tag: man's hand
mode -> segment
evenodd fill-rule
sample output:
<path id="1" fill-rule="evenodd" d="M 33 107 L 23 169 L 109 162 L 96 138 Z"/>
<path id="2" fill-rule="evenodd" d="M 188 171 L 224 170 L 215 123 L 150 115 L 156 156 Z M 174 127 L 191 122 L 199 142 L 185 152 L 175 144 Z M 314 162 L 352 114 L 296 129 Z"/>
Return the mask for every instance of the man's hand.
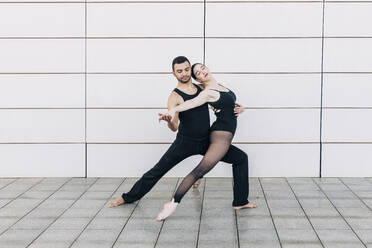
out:
<path id="1" fill-rule="evenodd" d="M 237 103 L 235 104 L 234 113 L 237 118 L 239 115 L 240 114 L 243 112 L 244 112 L 244 107 L 240 104 Z"/>

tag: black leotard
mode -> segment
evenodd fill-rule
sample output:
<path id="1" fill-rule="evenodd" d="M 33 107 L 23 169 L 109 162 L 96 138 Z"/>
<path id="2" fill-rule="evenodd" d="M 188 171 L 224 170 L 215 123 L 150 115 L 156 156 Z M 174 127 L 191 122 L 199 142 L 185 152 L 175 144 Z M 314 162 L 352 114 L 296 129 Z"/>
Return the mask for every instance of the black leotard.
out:
<path id="1" fill-rule="evenodd" d="M 198 139 L 207 138 L 209 137 L 209 133 L 210 121 L 208 105 L 207 103 L 202 105 L 195 108 L 184 111 L 179 113 L 180 125 L 179 123 L 178 134 L 184 136 Z M 176 88 L 173 90 L 182 97 L 184 101 L 190 100 L 198 96 L 202 90 L 200 87 L 194 84 L 197 88 L 197 92 L 192 95 L 187 94 Z"/>
<path id="2" fill-rule="evenodd" d="M 217 118 L 215 122 L 213 123 L 211 127 L 211 131 L 217 130 L 228 131 L 232 133 L 234 135 L 236 130 L 237 124 L 237 119 L 234 113 L 234 112 L 236 97 L 233 91 L 229 90 L 228 92 L 216 90 L 220 93 L 220 97 L 217 101 L 208 103 L 214 108 L 214 111 Z M 216 89 L 211 89 L 214 90 Z"/>

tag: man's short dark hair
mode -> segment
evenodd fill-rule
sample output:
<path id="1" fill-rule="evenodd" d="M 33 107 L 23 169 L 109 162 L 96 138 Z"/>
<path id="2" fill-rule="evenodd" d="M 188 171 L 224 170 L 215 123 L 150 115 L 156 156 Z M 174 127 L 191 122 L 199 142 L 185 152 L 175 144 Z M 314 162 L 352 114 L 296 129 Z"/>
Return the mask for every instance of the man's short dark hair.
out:
<path id="1" fill-rule="evenodd" d="M 184 56 L 179 56 L 175 58 L 174 59 L 172 63 L 172 69 L 174 72 L 174 65 L 177 64 L 181 64 L 185 62 L 187 62 L 191 65 L 190 61 Z"/>

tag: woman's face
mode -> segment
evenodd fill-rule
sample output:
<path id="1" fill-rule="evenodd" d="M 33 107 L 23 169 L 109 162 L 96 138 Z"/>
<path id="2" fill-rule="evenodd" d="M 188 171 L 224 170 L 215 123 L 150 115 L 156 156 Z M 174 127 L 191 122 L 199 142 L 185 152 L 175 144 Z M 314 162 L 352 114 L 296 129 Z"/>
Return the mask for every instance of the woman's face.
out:
<path id="1" fill-rule="evenodd" d="M 206 81 L 210 79 L 210 77 L 211 77 L 209 68 L 204 65 L 200 64 L 197 64 L 194 68 L 194 73 L 196 77 L 196 81 L 201 82 L 201 83 Z"/>

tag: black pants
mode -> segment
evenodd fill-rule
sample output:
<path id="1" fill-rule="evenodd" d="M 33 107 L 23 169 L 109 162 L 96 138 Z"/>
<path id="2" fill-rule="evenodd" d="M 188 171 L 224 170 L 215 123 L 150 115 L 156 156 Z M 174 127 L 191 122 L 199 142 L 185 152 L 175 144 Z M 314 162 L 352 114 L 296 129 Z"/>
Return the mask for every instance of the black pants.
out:
<path id="1" fill-rule="evenodd" d="M 136 182 L 128 193 L 123 193 L 122 197 L 127 204 L 141 199 L 146 193 L 150 191 L 155 184 L 172 168 L 183 160 L 193 155 L 204 155 L 209 147 L 209 138 L 198 140 L 183 136 L 178 134 L 176 139 L 167 151 L 155 166 L 148 171 Z M 234 198 L 232 204 L 234 206 L 241 206 L 248 203 L 249 184 L 248 179 L 248 157 L 246 153 L 233 145 L 231 145 L 228 151 L 221 161 L 232 164 L 233 170 L 233 186 Z"/>

